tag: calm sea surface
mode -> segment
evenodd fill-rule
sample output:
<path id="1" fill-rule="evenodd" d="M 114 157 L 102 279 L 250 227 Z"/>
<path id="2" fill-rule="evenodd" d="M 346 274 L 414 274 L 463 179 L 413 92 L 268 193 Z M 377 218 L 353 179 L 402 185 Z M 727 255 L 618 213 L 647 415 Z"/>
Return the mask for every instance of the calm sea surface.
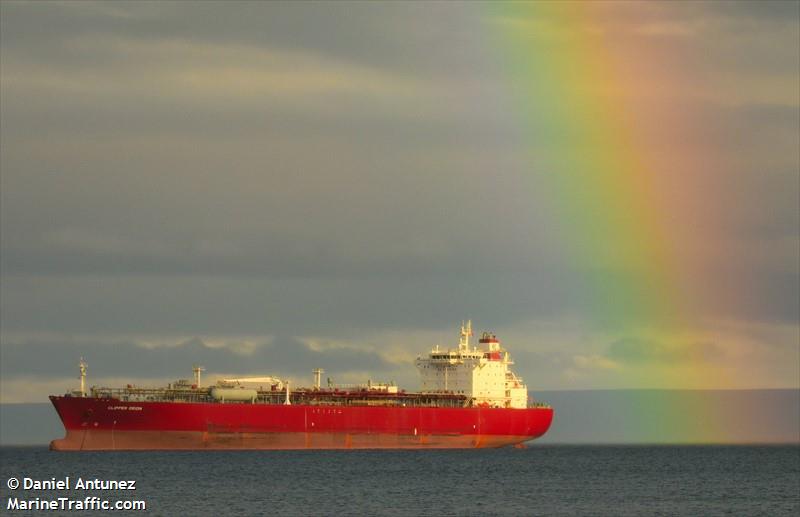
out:
<path id="1" fill-rule="evenodd" d="M 95 495 L 108 500 L 145 500 L 148 515 L 612 515 L 736 515 L 793 516 L 800 514 L 800 446 L 533 446 L 527 449 L 448 451 L 326 451 L 57 453 L 34 447 L 5 447 L 0 450 L 2 462 L 2 513 L 6 515 L 9 498 L 48 499 L 63 497 L 82 500 Z M 8 478 L 61 479 L 65 477 L 91 479 L 137 480 L 135 491 L 57 491 L 9 490 Z M 21 513 L 57 515 L 63 512 L 17 512 Z M 69 515 L 96 513 L 70 511 Z"/>

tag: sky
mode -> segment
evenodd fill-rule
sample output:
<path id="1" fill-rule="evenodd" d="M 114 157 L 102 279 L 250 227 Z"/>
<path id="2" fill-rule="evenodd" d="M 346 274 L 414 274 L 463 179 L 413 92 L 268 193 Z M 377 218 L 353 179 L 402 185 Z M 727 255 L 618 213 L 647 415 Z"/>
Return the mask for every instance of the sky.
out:
<path id="1" fill-rule="evenodd" d="M 191 376 L 192 364 L 203 364 L 209 378 L 243 374 L 276 375 L 310 386 L 313 368 L 322 367 L 335 382 L 394 381 L 407 388 L 418 387 L 413 359 L 435 345 L 456 346 L 460 321 L 471 318 L 476 329 L 494 331 L 516 359 L 515 369 L 532 390 L 800 388 L 800 2 L 578 2 L 500 3 L 198 2 L 3 2 L 0 11 L 0 402 L 35 402 L 77 386 L 77 361 L 87 359 L 90 384 L 159 384 Z"/>

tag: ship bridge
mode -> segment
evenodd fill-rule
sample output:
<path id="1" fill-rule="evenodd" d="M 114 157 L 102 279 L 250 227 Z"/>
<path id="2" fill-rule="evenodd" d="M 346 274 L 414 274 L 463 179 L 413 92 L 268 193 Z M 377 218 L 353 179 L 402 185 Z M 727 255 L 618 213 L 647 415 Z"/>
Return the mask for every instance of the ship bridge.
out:
<path id="1" fill-rule="evenodd" d="M 438 345 L 431 350 L 426 357 L 419 356 L 415 362 L 421 377 L 421 391 L 427 393 L 445 393 L 468 396 L 476 405 L 483 406 L 513 408 L 525 408 L 527 404 L 527 386 L 508 368 L 513 364 L 507 351 L 502 348 L 500 342 L 494 334 L 483 332 L 477 347 L 470 346 L 472 331 L 471 321 L 462 322 L 458 347 L 454 349 L 442 350 Z"/>

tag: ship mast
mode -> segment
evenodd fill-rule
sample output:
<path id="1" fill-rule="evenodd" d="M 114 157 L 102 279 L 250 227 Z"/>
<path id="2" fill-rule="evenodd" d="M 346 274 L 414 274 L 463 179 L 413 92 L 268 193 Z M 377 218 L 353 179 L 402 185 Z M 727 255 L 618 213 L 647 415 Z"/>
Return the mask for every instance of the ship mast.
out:
<path id="1" fill-rule="evenodd" d="M 88 366 L 84 360 L 82 356 L 79 363 L 80 373 L 80 389 L 81 397 L 86 397 L 86 391 L 85 386 L 86 374 Z"/>
<path id="2" fill-rule="evenodd" d="M 195 380 L 195 386 L 200 389 L 201 373 L 201 372 L 205 371 L 205 368 L 201 366 L 197 365 L 196 365 L 192 367 L 194 368 L 193 369 Z"/>
<path id="3" fill-rule="evenodd" d="M 321 374 L 324 373 L 324 369 L 320 368 L 317 368 L 313 370 L 314 378 L 314 385 L 315 389 L 319 390 L 321 387 Z"/>
<path id="4" fill-rule="evenodd" d="M 471 324 L 471 320 L 467 320 L 465 325 L 463 321 L 460 332 L 459 351 L 469 351 L 469 339 L 472 334 Z"/>

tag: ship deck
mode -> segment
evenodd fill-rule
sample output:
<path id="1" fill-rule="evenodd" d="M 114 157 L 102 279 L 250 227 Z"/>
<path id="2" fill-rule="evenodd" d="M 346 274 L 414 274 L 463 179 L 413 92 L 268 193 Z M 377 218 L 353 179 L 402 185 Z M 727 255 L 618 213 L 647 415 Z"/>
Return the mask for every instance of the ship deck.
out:
<path id="1" fill-rule="evenodd" d="M 401 391 L 396 393 L 370 390 L 308 389 L 290 390 L 289 397 L 290 404 L 314 406 L 371 406 L 394 407 L 426 407 L 449 408 L 471 407 L 475 404 L 473 399 L 462 394 L 446 393 L 426 393 Z M 213 398 L 209 388 L 130 388 L 92 388 L 89 398 L 116 399 L 125 402 L 153 402 L 243 404 L 256 404 L 283 405 L 286 401 L 286 391 L 274 389 L 266 390 L 260 389 L 256 391 L 257 396 L 250 400 L 243 401 L 227 400 L 223 401 Z M 528 407 L 550 407 L 541 403 L 530 403 Z"/>

